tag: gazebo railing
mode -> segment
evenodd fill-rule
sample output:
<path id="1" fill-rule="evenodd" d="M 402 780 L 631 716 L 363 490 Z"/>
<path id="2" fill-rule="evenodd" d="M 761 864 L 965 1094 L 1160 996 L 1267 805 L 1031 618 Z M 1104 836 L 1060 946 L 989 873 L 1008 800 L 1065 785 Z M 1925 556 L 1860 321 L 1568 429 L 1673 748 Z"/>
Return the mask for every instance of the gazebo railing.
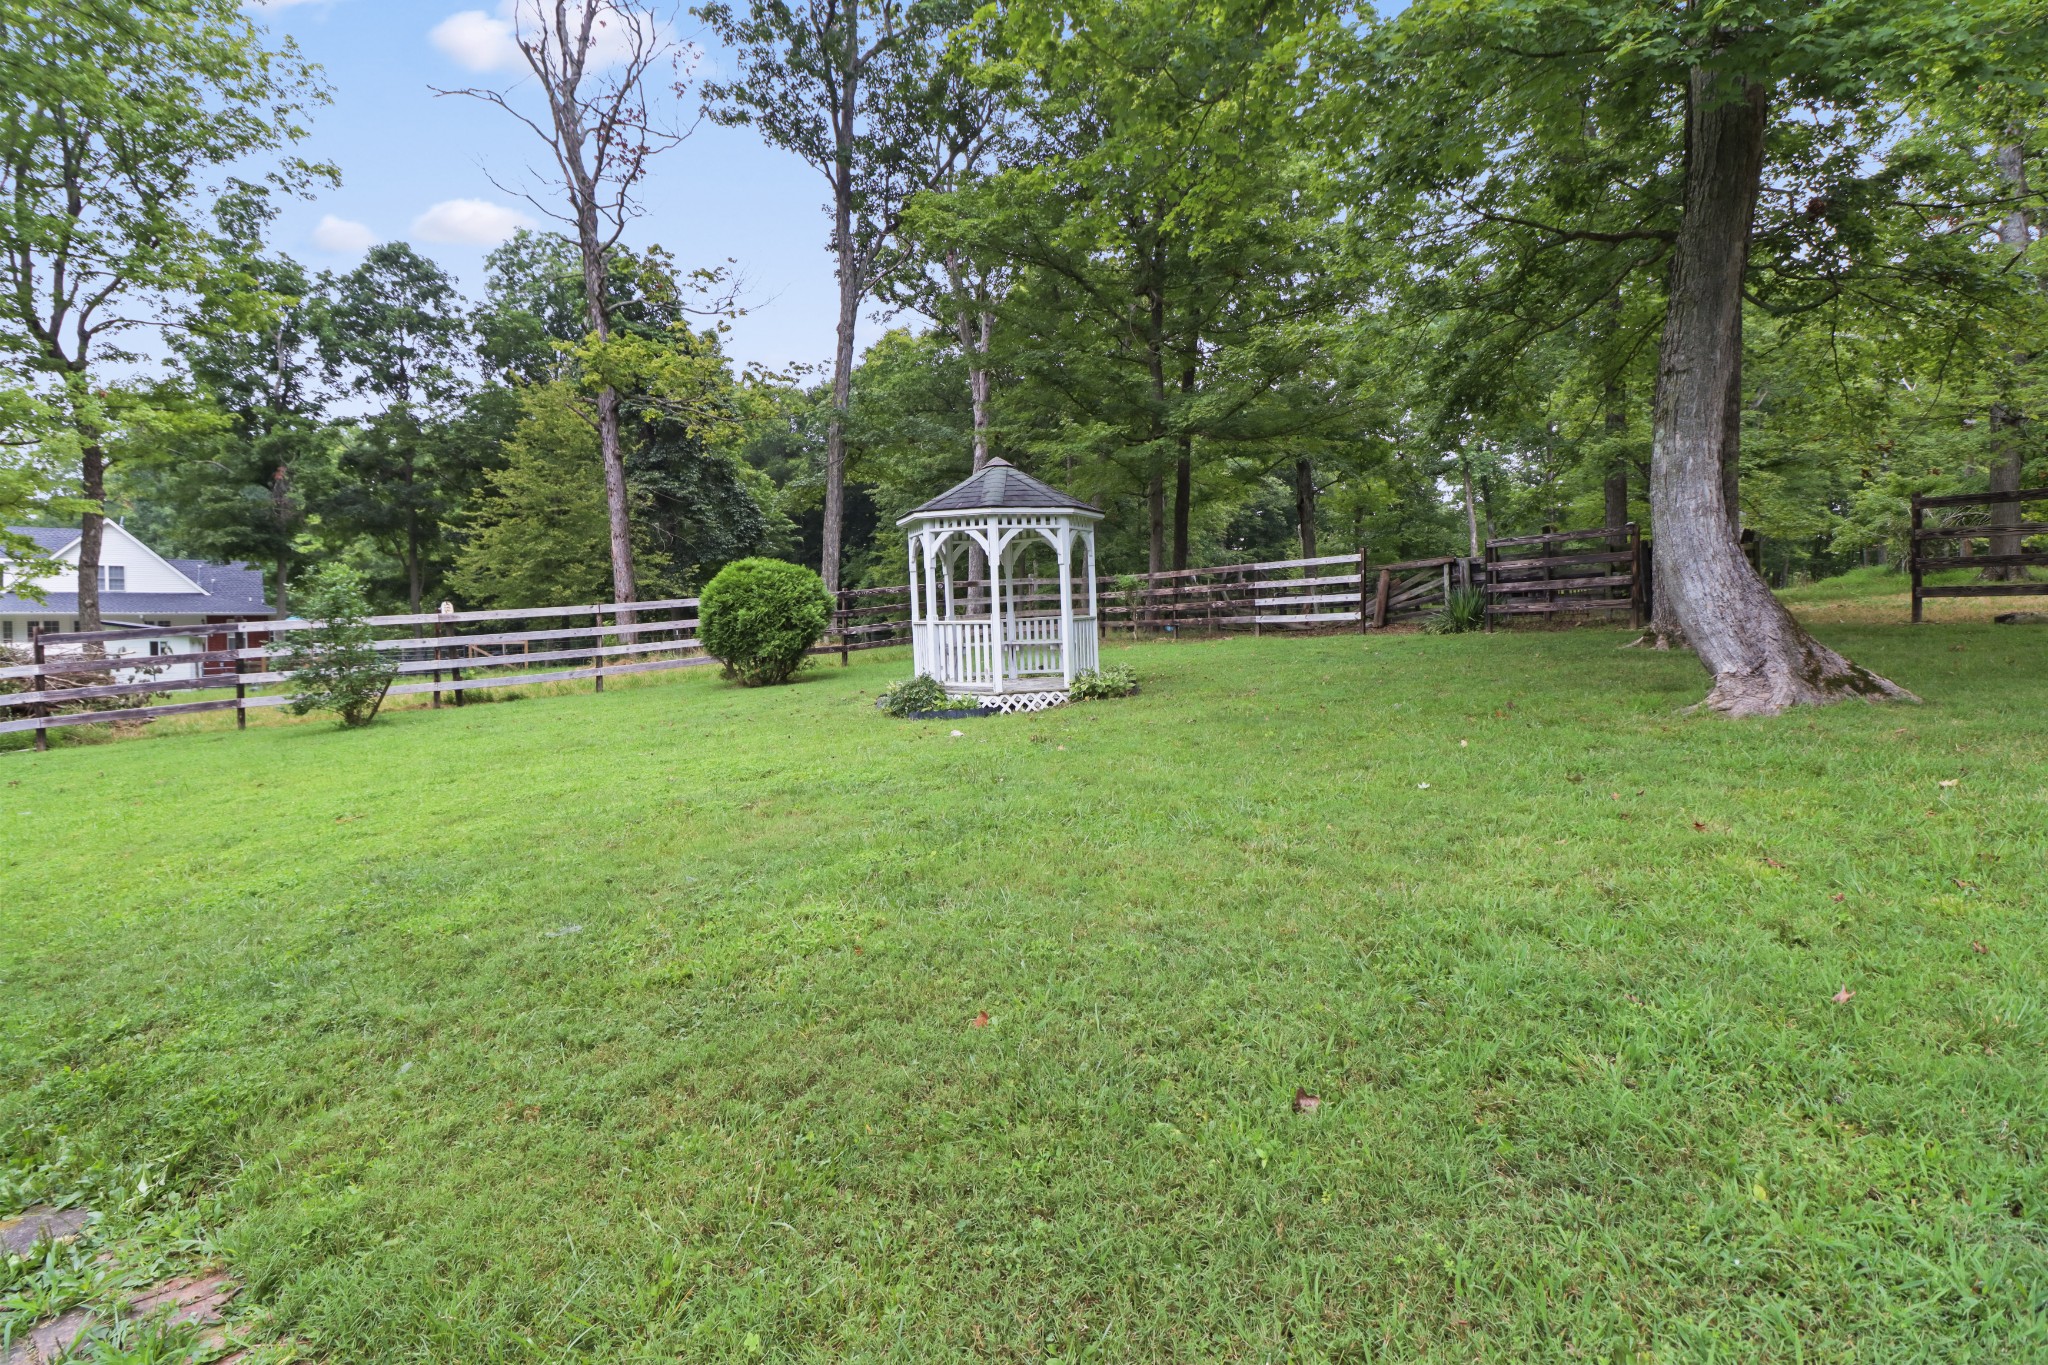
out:
<path id="1" fill-rule="evenodd" d="M 989 618 L 957 618 L 914 624 L 913 631 L 918 670 L 950 684 L 972 687 L 981 686 L 993 687 L 998 681 L 997 622 Z"/>
<path id="2" fill-rule="evenodd" d="M 1004 676 L 1010 678 L 1036 677 L 1061 674 L 1063 670 L 1060 639 L 1062 619 L 1056 614 L 1018 615 L 1010 621 L 1005 632 Z"/>

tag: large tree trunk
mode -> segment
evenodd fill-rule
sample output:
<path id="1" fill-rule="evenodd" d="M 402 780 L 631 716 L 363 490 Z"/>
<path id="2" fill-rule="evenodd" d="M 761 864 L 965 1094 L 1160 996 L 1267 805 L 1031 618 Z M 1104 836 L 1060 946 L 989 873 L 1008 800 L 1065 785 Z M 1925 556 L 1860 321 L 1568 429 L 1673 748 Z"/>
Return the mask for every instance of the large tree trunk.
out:
<path id="1" fill-rule="evenodd" d="M 1778 601 L 1739 549 L 1728 500 L 1726 472 L 1740 436 L 1731 427 L 1731 390 L 1740 383 L 1742 288 L 1769 118 L 1768 87 L 1696 68 L 1691 74 L 1687 113 L 1684 212 L 1674 248 L 1666 322 L 1661 347 L 1650 486 L 1657 593 L 1714 681 L 1703 705 L 1730 715 L 1773 715 L 1792 705 L 1826 703 L 1849 697 L 1910 697 L 1902 689 L 1815 642 Z"/>
<path id="2" fill-rule="evenodd" d="M 1192 493 L 1191 476 L 1192 465 L 1190 437 L 1183 435 L 1178 438 L 1179 455 L 1176 461 L 1172 537 L 1172 569 L 1183 570 L 1188 567 L 1190 556 L 1190 528 Z"/>
<path id="3" fill-rule="evenodd" d="M 1625 526 L 1630 519 L 1628 462 L 1624 448 L 1627 428 L 1626 393 L 1620 382 L 1610 382 L 1605 388 L 1603 397 L 1605 408 L 1603 423 L 1608 442 L 1607 469 L 1603 484 L 1604 526 L 1611 530 Z M 1610 537 L 1610 548 L 1624 548 L 1627 542 L 1625 537 Z"/>
<path id="4" fill-rule="evenodd" d="M 1189 566 L 1192 495 L 1192 434 L 1184 430 L 1176 436 L 1175 496 L 1173 514 L 1172 568 L 1183 571 Z M 1197 391 L 1198 373 L 1191 357 L 1184 366 L 1179 379 L 1179 388 L 1183 401 L 1183 418 Z"/>
<path id="5" fill-rule="evenodd" d="M 1166 566 L 1166 495 L 1163 469 L 1155 466 L 1149 480 L 1147 492 L 1148 534 L 1148 572 L 1156 574 L 1163 572 Z"/>
<path id="6" fill-rule="evenodd" d="M 2021 348 L 2008 350 L 2005 384 L 1989 412 L 1991 456 L 1988 491 L 1995 493 L 2018 491 L 2024 484 L 2027 417 L 2019 397 L 2020 381 L 2034 358 Z M 2017 137 L 1995 151 L 1997 169 L 2015 198 L 2023 200 L 2029 191 L 2024 148 Z M 2016 256 L 2026 253 L 2032 244 L 2031 221 L 2023 202 L 2015 204 L 1998 226 L 2001 244 Z M 1993 503 L 1989 516 L 1993 526 L 2012 526 L 2022 521 L 2022 507 L 2016 500 Z M 2022 551 L 2022 537 L 2010 532 L 1992 536 L 1989 552 L 1994 556 L 2016 555 Z M 1985 579 L 2021 579 L 2027 576 L 2024 566 L 1994 565 L 1982 570 Z"/>
<path id="7" fill-rule="evenodd" d="M 95 631 L 102 629 L 99 580 L 105 518 L 102 510 L 105 493 L 105 457 L 96 432 L 86 438 L 81 451 L 81 496 L 90 504 L 82 516 L 78 558 L 77 608 L 79 631 Z"/>
<path id="8" fill-rule="evenodd" d="M 596 418 L 605 491 L 614 601 L 627 604 L 636 600 L 636 572 L 633 558 L 630 501 L 622 447 L 620 394 L 608 386 L 596 395 Z M 588 329 L 602 342 L 610 338 L 608 295 L 609 263 L 596 215 L 596 189 L 583 177 L 571 179 L 576 210 Z"/>
<path id="9" fill-rule="evenodd" d="M 616 389 L 607 387 L 597 395 L 597 414 L 605 487 L 614 601 L 628 604 L 637 600 L 636 573 L 633 556 L 629 490 L 622 449 L 620 400 Z"/>
<path id="10" fill-rule="evenodd" d="M 854 270 L 849 243 L 840 249 L 840 292 L 832 390 L 832 409 L 827 431 L 825 458 L 825 491 L 822 534 L 821 571 L 827 590 L 836 593 L 840 587 L 845 497 L 846 454 L 844 425 L 850 402 L 856 324 L 861 291 Z M 848 242 L 842 230 L 841 242 Z"/>
<path id="11" fill-rule="evenodd" d="M 972 472 L 978 472 L 986 466 L 989 456 L 991 382 L 987 359 L 994 319 L 991 314 L 960 307 L 956 314 L 956 330 L 967 366 L 972 416 Z M 990 579 L 986 553 L 978 543 L 970 543 L 968 555 L 970 587 L 969 615 L 979 615 L 987 595 L 979 585 Z M 955 257 L 949 253 L 945 264 L 956 298 L 965 294 L 964 282 Z"/>
<path id="12" fill-rule="evenodd" d="M 1459 457 L 1460 467 L 1464 484 L 1466 517 L 1468 525 L 1469 552 L 1470 558 L 1477 559 L 1483 554 L 1479 529 L 1477 496 L 1468 453 L 1461 448 Z"/>
<path id="13" fill-rule="evenodd" d="M 1296 459 L 1294 470 L 1294 490 L 1301 551 L 1303 559 L 1314 559 L 1317 554 L 1317 492 L 1312 461 L 1305 457 Z"/>

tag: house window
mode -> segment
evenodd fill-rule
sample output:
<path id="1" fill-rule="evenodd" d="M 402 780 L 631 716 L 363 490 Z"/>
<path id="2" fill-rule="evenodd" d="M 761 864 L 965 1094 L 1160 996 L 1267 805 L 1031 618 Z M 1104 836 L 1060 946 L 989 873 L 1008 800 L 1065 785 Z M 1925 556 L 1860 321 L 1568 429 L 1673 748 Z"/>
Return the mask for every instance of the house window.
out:
<path id="1" fill-rule="evenodd" d="M 11 620 L 0 620 L 0 644 L 12 644 L 14 637 L 14 624 Z"/>
<path id="2" fill-rule="evenodd" d="M 117 565 L 99 565 L 98 570 L 98 587 L 101 592 L 125 592 L 125 566 Z"/>

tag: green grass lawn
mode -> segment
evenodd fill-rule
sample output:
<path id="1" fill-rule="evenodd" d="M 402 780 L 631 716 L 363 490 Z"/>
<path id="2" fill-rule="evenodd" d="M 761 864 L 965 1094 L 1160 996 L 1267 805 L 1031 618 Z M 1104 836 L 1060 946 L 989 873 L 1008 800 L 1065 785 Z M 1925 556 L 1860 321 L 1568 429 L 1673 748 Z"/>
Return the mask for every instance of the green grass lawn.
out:
<path id="1" fill-rule="evenodd" d="M 869 703 L 908 663 L 892 650 L 778 690 L 741 691 L 698 669 L 611 691 L 394 716 L 365 732 L 284 723 L 0 756 L 0 1213 L 39 1197 L 88 1198 L 108 1214 L 99 1237 L 223 1256 L 266 1321 L 325 1361 L 2039 1361 L 2047 1357 L 2048 630 L 1970 625 L 1829 629 L 1827 640 L 1926 697 L 1921 708 L 1850 705 L 1746 723 L 1679 714 L 1706 686 L 1691 657 L 1620 649 L 1617 632 L 1229 640 L 1107 649 L 1145 680 L 1141 698 L 968 723 L 889 721 Z"/>

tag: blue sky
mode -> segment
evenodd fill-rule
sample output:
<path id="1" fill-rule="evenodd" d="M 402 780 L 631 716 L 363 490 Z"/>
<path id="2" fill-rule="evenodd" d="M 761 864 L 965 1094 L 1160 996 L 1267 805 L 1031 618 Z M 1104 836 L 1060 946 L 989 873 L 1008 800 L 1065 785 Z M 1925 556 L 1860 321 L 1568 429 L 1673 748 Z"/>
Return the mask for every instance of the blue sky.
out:
<path id="1" fill-rule="evenodd" d="M 334 102 L 315 111 L 304 153 L 339 164 L 342 186 L 286 208 L 275 228 L 274 245 L 313 267 L 344 269 L 356 263 L 370 240 L 406 240 L 439 262 L 473 295 L 481 288 L 483 256 L 517 222 L 537 219 L 531 208 L 492 185 L 528 183 L 545 195 L 546 180 L 527 171 L 545 149 L 509 115 L 471 99 L 437 98 L 430 88 L 485 84 L 513 88 L 521 72 L 508 68 L 503 0 L 261 0 L 250 7 L 260 23 L 295 38 L 308 57 L 323 66 Z M 829 361 L 836 308 L 821 176 L 795 157 L 764 145 L 752 131 L 704 124 L 684 144 L 658 158 L 644 196 L 648 214 L 628 234 L 634 245 L 664 245 L 685 269 L 733 260 L 747 280 L 747 315 L 734 321 L 729 343 L 735 359 L 775 366 Z M 706 47 L 700 73 L 720 60 L 710 37 L 685 15 L 675 35 Z M 879 335 L 884 325 L 863 318 L 862 345 Z M 694 95 L 681 112 L 694 114 Z"/>

